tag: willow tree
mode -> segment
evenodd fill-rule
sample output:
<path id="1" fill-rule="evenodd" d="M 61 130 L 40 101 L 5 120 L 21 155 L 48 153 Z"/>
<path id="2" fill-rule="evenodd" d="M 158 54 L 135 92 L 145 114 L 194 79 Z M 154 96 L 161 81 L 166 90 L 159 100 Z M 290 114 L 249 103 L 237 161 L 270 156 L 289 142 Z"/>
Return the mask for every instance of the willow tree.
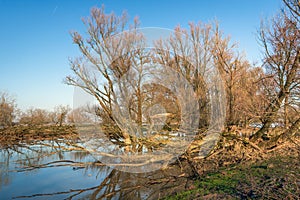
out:
<path id="1" fill-rule="evenodd" d="M 104 7 L 100 8 L 92 8 L 90 17 L 83 19 L 83 23 L 85 24 L 87 31 L 87 35 L 83 36 L 77 32 L 72 32 L 71 34 L 74 43 L 78 46 L 82 56 L 70 61 L 71 69 L 73 72 L 73 76 L 66 77 L 65 83 L 79 87 L 89 94 L 93 96 L 97 101 L 101 110 L 113 123 L 117 123 L 115 118 L 113 116 L 113 105 L 116 101 L 116 96 L 114 83 L 116 79 L 120 78 L 129 68 L 134 60 L 137 60 L 137 56 L 143 57 L 135 51 L 138 47 L 143 48 L 138 44 L 142 42 L 141 36 L 134 30 L 137 29 L 139 21 L 136 18 L 132 24 L 129 24 L 126 13 L 124 13 L 120 16 L 116 16 L 114 13 L 106 14 L 104 11 Z M 130 136 L 126 131 L 122 131 L 121 135 L 125 140 L 125 144 L 130 144 Z M 126 29 L 132 30 L 124 34 L 120 34 Z"/>
<path id="2" fill-rule="evenodd" d="M 239 53 L 237 44 L 231 41 L 230 37 L 224 37 L 221 31 L 217 29 L 214 33 L 213 43 L 212 48 L 212 53 L 214 56 L 214 63 L 219 70 L 224 83 L 226 89 L 227 101 L 227 126 L 237 125 L 241 124 L 246 125 L 248 120 L 250 119 L 247 109 L 251 103 L 246 99 L 252 98 L 249 94 L 254 92 L 250 92 L 249 87 L 249 82 L 251 82 L 251 75 L 250 64 L 246 59 L 243 54 Z"/>
<path id="3" fill-rule="evenodd" d="M 263 127 L 255 134 L 254 139 L 257 138 L 262 137 L 265 132 L 269 129 L 272 123 L 276 120 L 278 111 L 283 107 L 286 117 L 287 115 L 287 108 L 291 106 L 291 98 L 299 102 L 299 97 L 292 95 L 298 93 L 295 91 L 299 90 L 300 78 L 300 32 L 299 15 L 297 18 L 296 14 L 291 14 L 285 11 L 272 20 L 269 26 L 262 25 L 260 32 L 260 41 L 264 48 L 264 66 L 267 77 L 271 83 L 272 89 L 268 90 L 270 102 L 265 110 Z M 299 4 L 294 5 L 291 3 L 287 5 L 291 5 L 294 9 L 299 11 Z M 284 1 L 287 3 L 293 1 Z"/>
<path id="4" fill-rule="evenodd" d="M 200 24 L 190 24 L 190 29 L 187 31 L 179 27 L 175 28 L 174 32 L 169 32 L 170 36 L 161 40 L 152 41 L 152 48 L 148 48 L 145 36 L 138 28 L 139 21 L 135 19 L 131 25 L 125 14 L 118 16 L 114 14 L 105 14 L 103 7 L 91 9 L 91 16 L 83 20 L 87 30 L 87 35 L 82 35 L 76 32 L 71 33 L 74 43 L 78 46 L 82 57 L 71 60 L 70 64 L 73 75 L 66 78 L 67 84 L 79 87 L 96 99 L 99 108 L 96 112 L 103 117 L 110 119 L 112 126 L 120 127 L 114 132 L 108 134 L 110 138 L 133 148 L 142 149 L 141 145 L 151 143 L 149 150 L 152 151 L 151 144 L 165 140 L 160 135 L 164 130 L 158 127 L 158 131 L 148 132 L 144 130 L 144 122 L 150 121 L 148 129 L 156 128 L 152 122 L 163 123 L 169 125 L 174 124 L 174 127 L 185 133 L 187 140 L 193 139 L 195 131 L 194 127 L 207 127 L 210 122 L 216 123 L 220 121 L 219 128 L 222 120 L 216 116 L 224 115 L 222 106 L 212 108 L 210 104 L 219 105 L 223 101 L 216 70 L 213 69 L 211 52 L 212 30 L 210 25 Z M 216 118 L 208 118 L 209 114 Z M 162 145 L 158 144 L 158 149 Z M 213 100 L 208 101 L 209 97 Z M 167 129 L 171 127 L 162 127 Z"/>
<path id="5" fill-rule="evenodd" d="M 217 122 L 219 119 L 212 120 L 210 116 L 212 115 L 211 104 L 210 93 L 213 87 L 212 80 L 214 70 L 213 67 L 213 56 L 211 52 L 213 41 L 213 32 L 215 28 L 213 24 L 205 24 L 200 22 L 198 23 L 189 23 L 189 28 L 187 29 L 177 26 L 174 30 L 174 35 L 170 36 L 168 39 L 156 41 L 156 59 L 158 63 L 168 66 L 184 77 L 191 85 L 195 93 L 195 97 L 198 99 L 199 117 L 199 123 L 198 127 L 205 130 L 211 122 Z M 222 107 L 218 110 L 222 113 Z M 214 82 L 218 83 L 219 79 Z"/>

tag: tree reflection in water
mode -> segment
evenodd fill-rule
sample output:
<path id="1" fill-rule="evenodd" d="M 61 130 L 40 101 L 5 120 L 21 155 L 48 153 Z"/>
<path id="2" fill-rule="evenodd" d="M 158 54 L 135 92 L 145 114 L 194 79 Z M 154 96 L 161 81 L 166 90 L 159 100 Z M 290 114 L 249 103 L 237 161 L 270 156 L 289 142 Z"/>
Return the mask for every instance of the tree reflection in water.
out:
<path id="1" fill-rule="evenodd" d="M 43 192 L 37 191 L 33 193 L 27 191 L 23 188 L 13 188 L 14 194 L 3 194 L 14 199 L 33 199 L 38 197 L 43 198 L 58 199 L 76 199 L 80 198 L 87 199 L 157 199 L 174 193 L 189 187 L 193 174 L 191 167 L 185 160 L 178 161 L 164 169 L 149 173 L 128 173 L 116 170 L 106 166 L 93 158 L 90 154 L 78 145 L 61 140 L 55 141 L 37 141 L 33 143 L 5 144 L 1 144 L 0 155 L 0 168 L 1 172 L 0 179 L 0 195 L 6 191 L 2 187 L 10 187 L 16 176 L 26 176 L 27 181 L 30 183 L 32 178 L 34 177 L 39 179 L 40 171 L 47 169 L 60 170 L 64 167 L 71 168 L 73 172 L 79 170 L 84 170 L 85 175 L 96 177 L 97 184 L 91 186 L 85 183 L 84 177 L 78 177 L 78 174 L 73 174 L 69 177 L 74 178 L 74 183 L 61 188 L 55 187 L 56 191 L 50 188 L 42 188 Z M 54 180 L 50 177 L 41 177 L 53 182 L 52 185 L 58 183 L 63 184 L 64 176 Z M 24 190 L 18 194 L 17 190 Z"/>

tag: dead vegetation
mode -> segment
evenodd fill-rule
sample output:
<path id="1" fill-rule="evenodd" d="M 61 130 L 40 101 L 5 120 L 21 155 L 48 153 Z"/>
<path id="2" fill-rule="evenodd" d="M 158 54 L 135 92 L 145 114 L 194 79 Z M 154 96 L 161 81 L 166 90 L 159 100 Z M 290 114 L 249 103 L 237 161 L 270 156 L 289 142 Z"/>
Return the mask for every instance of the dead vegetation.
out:
<path id="1" fill-rule="evenodd" d="M 262 141 L 252 142 L 247 138 L 240 137 L 236 135 L 232 134 L 224 134 L 222 135 L 219 143 L 211 153 L 206 158 L 199 160 L 192 160 L 197 168 L 198 174 L 201 175 L 208 171 L 209 171 L 223 167 L 230 166 L 238 164 L 253 163 L 264 160 L 268 159 L 275 156 L 287 156 L 291 155 L 296 157 L 300 155 L 300 143 L 299 132 L 292 138 L 281 138 L 276 140 L 276 142 L 274 138 L 270 138 L 268 141 Z"/>
<path id="2" fill-rule="evenodd" d="M 48 140 L 53 141 L 59 139 L 63 139 L 68 141 L 70 140 L 75 141 L 79 139 L 77 134 L 75 131 L 75 127 L 71 126 L 66 126 L 44 125 L 19 125 L 17 126 L 8 127 L 1 129 L 0 130 L 0 144 L 16 143 L 25 142 L 23 143 L 28 143 L 33 142 L 39 140 Z"/>
<path id="3" fill-rule="evenodd" d="M 259 140 L 254 143 L 247 138 L 232 134 L 223 134 L 218 144 L 208 156 L 203 159 L 196 159 L 188 155 L 185 156 L 197 177 L 194 181 L 193 185 L 183 191 L 174 193 L 165 199 L 260 199 L 264 198 L 279 199 L 297 199 L 300 195 L 300 167 L 299 163 L 300 157 L 300 136 L 299 132 L 290 137 L 270 137 L 269 140 Z"/>

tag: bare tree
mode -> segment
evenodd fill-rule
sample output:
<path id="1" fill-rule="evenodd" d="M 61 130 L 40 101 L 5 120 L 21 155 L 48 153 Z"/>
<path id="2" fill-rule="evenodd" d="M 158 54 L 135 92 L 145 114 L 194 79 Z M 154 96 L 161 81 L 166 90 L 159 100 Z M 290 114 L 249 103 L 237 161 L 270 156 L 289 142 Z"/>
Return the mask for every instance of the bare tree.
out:
<path id="1" fill-rule="evenodd" d="M 287 14 L 287 12 L 283 12 L 273 19 L 271 25 L 267 28 L 263 23 L 260 32 L 260 39 L 265 51 L 264 64 L 266 71 L 266 76 L 271 79 L 272 93 L 269 94 L 270 102 L 266 108 L 264 118 L 265 120 L 262 128 L 255 134 L 254 139 L 257 138 L 262 137 L 264 133 L 268 130 L 276 118 L 276 117 L 279 110 L 283 105 L 285 114 L 285 122 L 287 119 L 287 109 L 290 104 L 290 98 L 295 98 L 291 96 L 299 87 L 300 73 L 300 41 L 299 20 L 295 20 L 294 16 Z"/>
<path id="2" fill-rule="evenodd" d="M 109 14 L 105 14 L 104 7 L 100 8 L 92 8 L 90 17 L 83 20 L 89 33 L 86 40 L 79 33 L 75 32 L 71 33 L 74 42 L 79 48 L 82 54 L 82 57 L 71 61 L 71 66 L 74 76 L 69 76 L 65 79 L 67 84 L 76 86 L 81 88 L 95 98 L 99 104 L 102 114 L 107 116 L 104 118 L 109 118 L 113 127 L 116 124 L 129 124 L 133 122 L 124 118 L 116 118 L 113 113 L 121 113 L 118 111 L 114 112 L 114 108 L 120 108 L 118 100 L 129 92 L 133 93 L 133 98 L 131 104 L 134 109 L 130 111 L 133 120 L 141 127 L 142 123 L 142 104 L 144 96 L 142 90 L 141 80 L 145 74 L 144 69 L 144 65 L 149 62 L 149 55 L 144 50 L 143 36 L 136 30 L 140 22 L 135 18 L 133 24 L 129 24 L 125 13 L 121 16 L 117 16 L 113 13 Z M 116 134 L 121 134 L 124 140 L 125 145 L 131 145 L 131 138 L 129 132 L 134 131 L 126 129 L 134 126 L 125 126 L 121 129 L 115 130 Z M 136 79 L 130 79 L 124 80 L 124 75 L 130 68 L 132 72 L 137 74 Z M 130 28 L 125 33 L 125 28 Z M 141 130 L 137 131 L 141 134 Z"/>
<path id="3" fill-rule="evenodd" d="M 300 12 L 300 1 L 298 0 L 283 0 L 284 3 L 287 7 L 291 14 L 294 18 L 299 24 Z"/>
<path id="4" fill-rule="evenodd" d="M 51 123 L 51 117 L 50 113 L 46 110 L 37 108 L 31 108 L 26 111 L 21 113 L 19 122 L 20 124 L 35 125 L 41 125 L 49 123 Z"/>
<path id="5" fill-rule="evenodd" d="M 85 109 L 81 107 L 74 109 L 69 112 L 67 116 L 67 119 L 68 123 L 73 123 L 71 124 L 80 123 L 90 123 L 92 122 L 90 118 L 90 117 Z"/>
<path id="6" fill-rule="evenodd" d="M 16 113 L 16 108 L 15 99 L 12 98 L 8 93 L 2 92 L 0 94 L 0 127 L 3 126 L 3 127 L 7 126 L 11 126 L 13 123 L 13 119 L 14 121 Z"/>
<path id="7" fill-rule="evenodd" d="M 175 27 L 174 34 L 167 40 L 160 40 L 156 42 L 156 58 L 157 62 L 165 66 L 169 66 L 184 77 L 192 86 L 195 92 L 195 96 L 198 100 L 200 115 L 199 124 L 199 128 L 206 128 L 210 122 L 209 116 L 211 111 L 209 107 L 209 94 L 208 87 L 210 87 L 208 81 L 209 72 L 212 68 L 212 55 L 210 52 L 213 35 L 213 24 L 204 24 L 199 22 L 198 24 L 192 23 L 189 24 L 189 29 L 185 29 L 179 26 Z"/>
<path id="8" fill-rule="evenodd" d="M 59 124 L 57 125 L 61 126 L 66 122 L 67 116 L 67 115 L 70 110 L 69 106 L 65 106 L 61 105 L 55 108 L 53 114 L 54 112 L 54 120 L 55 124 Z"/>
<path id="9" fill-rule="evenodd" d="M 237 106 L 241 112 L 244 116 L 246 118 L 257 126 L 265 121 L 264 116 L 264 112 L 266 108 L 270 102 L 266 91 L 273 91 L 270 86 L 270 82 L 267 78 L 261 67 L 253 67 L 247 70 L 247 74 L 241 77 L 245 85 L 239 89 L 238 97 L 239 101 L 237 101 Z"/>
<path id="10" fill-rule="evenodd" d="M 250 65 L 248 61 L 238 51 L 236 43 L 231 44 L 230 38 L 222 36 L 222 34 L 217 28 L 214 34 L 214 40 L 212 48 L 212 52 L 214 56 L 214 64 L 216 65 L 220 72 L 225 85 L 227 97 L 227 126 L 238 125 L 243 121 L 248 121 L 246 114 L 247 100 L 250 96 L 248 87 L 250 75 Z"/>

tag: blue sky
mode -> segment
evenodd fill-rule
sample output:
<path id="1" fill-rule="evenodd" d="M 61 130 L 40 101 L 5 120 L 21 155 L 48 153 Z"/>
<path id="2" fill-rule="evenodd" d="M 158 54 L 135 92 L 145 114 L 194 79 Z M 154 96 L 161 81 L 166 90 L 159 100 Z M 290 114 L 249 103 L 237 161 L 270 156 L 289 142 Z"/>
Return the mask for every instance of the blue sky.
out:
<path id="1" fill-rule="evenodd" d="M 238 42 L 241 50 L 245 51 L 250 62 L 261 61 L 261 49 L 257 42 L 256 34 L 261 20 L 274 15 L 280 8 L 282 4 L 280 0 L 196 0 L 184 1 L 166 0 L 162 1 L 154 0 L 109 1 L 89 0 L 46 0 L 40 1 L 36 0 L 0 0 L 0 91 L 6 91 L 13 95 L 17 100 L 18 107 L 24 110 L 31 107 L 50 109 L 57 105 L 72 105 L 73 97 L 73 87 L 63 84 L 63 78 L 71 73 L 67 58 L 78 56 L 79 52 L 73 43 L 69 33 L 73 29 L 84 34 L 85 30 L 80 18 L 88 16 L 91 7 L 105 5 L 106 12 L 114 11 L 118 15 L 125 9 L 132 20 L 134 16 L 139 16 L 141 23 L 141 27 L 159 27 L 172 29 L 179 24 L 185 28 L 189 22 L 196 22 L 201 21 L 206 22 L 218 20 L 221 28 L 226 35 L 230 35 L 233 41 Z"/>

